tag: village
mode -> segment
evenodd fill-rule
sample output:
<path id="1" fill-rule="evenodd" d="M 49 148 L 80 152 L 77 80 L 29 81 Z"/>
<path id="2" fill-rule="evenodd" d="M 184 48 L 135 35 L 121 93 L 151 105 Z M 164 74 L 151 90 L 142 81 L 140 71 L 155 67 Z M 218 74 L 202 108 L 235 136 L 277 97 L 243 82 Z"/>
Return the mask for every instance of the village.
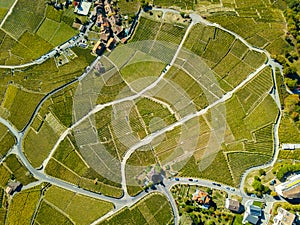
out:
<path id="1" fill-rule="evenodd" d="M 99 37 L 98 41 L 93 38 L 89 44 L 94 44 L 92 50 L 92 54 L 100 56 L 106 51 L 110 52 L 115 48 L 118 43 L 124 44 L 127 40 L 132 25 L 125 22 L 129 19 L 127 15 L 122 15 L 118 12 L 117 3 L 111 0 L 98 0 L 93 3 L 90 1 L 75 0 L 73 3 L 74 7 L 74 13 L 83 16 L 88 16 L 90 22 L 86 25 L 84 25 L 75 21 L 72 27 L 79 30 L 82 33 L 86 34 L 87 37 L 89 32 L 96 32 Z M 82 40 L 79 46 L 84 48 L 88 47 L 87 40 Z"/>

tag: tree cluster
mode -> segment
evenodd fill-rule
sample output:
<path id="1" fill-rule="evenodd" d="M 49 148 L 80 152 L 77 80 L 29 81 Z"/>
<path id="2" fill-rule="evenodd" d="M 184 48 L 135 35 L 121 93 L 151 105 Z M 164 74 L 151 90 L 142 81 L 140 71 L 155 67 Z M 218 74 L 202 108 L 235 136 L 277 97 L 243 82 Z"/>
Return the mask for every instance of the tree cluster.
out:
<path id="1" fill-rule="evenodd" d="M 289 115 L 296 123 L 299 122 L 300 106 L 300 100 L 299 95 L 295 94 L 287 96 L 284 101 L 285 107 L 285 113 Z"/>
<path id="2" fill-rule="evenodd" d="M 260 197 L 264 194 L 269 193 L 270 191 L 269 187 L 266 186 L 262 184 L 261 179 L 257 176 L 256 175 L 252 184 L 253 189 L 255 190 L 255 194 L 259 197 Z"/>
<path id="3" fill-rule="evenodd" d="M 286 164 L 279 168 L 276 174 L 277 179 L 278 179 L 282 182 L 284 181 L 286 177 L 292 173 L 300 170 L 300 164 L 290 165 L 291 164 Z"/>

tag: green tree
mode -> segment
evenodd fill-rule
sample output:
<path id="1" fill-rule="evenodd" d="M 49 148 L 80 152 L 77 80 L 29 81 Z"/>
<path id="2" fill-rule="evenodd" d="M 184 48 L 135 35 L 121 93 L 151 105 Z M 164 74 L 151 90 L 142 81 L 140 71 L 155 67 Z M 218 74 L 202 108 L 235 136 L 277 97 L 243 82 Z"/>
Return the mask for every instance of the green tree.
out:
<path id="1" fill-rule="evenodd" d="M 293 79 L 286 77 L 284 80 L 287 86 L 292 90 L 295 90 L 293 89 L 297 86 L 297 82 L 299 82 L 295 79 Z"/>

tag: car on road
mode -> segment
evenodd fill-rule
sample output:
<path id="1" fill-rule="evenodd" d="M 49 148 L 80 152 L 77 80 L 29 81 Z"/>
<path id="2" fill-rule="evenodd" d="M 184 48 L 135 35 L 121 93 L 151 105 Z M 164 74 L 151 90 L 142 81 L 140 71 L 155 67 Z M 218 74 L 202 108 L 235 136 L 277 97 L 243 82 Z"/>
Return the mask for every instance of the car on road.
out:
<path id="1" fill-rule="evenodd" d="M 188 181 L 193 181 L 193 179 L 189 178 Z"/>
<path id="2" fill-rule="evenodd" d="M 230 190 L 234 192 L 236 190 L 234 188 L 230 188 L 232 189 Z"/>
<path id="3" fill-rule="evenodd" d="M 216 186 L 221 187 L 221 184 L 215 183 L 213 182 L 212 184 Z"/>
<path id="4" fill-rule="evenodd" d="M 174 178 L 175 181 L 179 181 L 179 178 Z"/>
<path id="5" fill-rule="evenodd" d="M 232 190 L 228 187 L 226 187 L 227 190 Z"/>

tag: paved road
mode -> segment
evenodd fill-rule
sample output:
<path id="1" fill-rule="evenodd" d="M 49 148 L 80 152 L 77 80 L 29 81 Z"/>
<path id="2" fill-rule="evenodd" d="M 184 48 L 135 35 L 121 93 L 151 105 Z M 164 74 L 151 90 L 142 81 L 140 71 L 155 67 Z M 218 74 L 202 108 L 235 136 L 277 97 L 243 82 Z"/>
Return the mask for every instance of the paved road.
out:
<path id="1" fill-rule="evenodd" d="M 163 129 L 151 134 L 145 138 L 139 143 L 131 148 L 126 154 L 122 163 L 122 186 L 125 192 L 123 198 L 117 199 L 84 190 L 66 182 L 46 175 L 43 171 L 39 171 L 32 167 L 25 156 L 22 150 L 22 142 L 24 134 L 32 121 L 32 119 L 29 123 L 23 131 L 19 132 L 8 122 L 6 120 L 0 119 L 1 123 L 8 127 L 15 136 L 17 140 L 17 143 L 13 151 L 17 153 L 20 158 L 29 171 L 38 179 L 44 182 L 48 182 L 60 187 L 95 198 L 111 202 L 116 206 L 112 213 L 126 206 L 130 206 L 134 204 L 148 194 L 143 192 L 134 197 L 130 197 L 127 192 L 125 173 L 125 167 L 126 161 L 137 148 L 150 142 L 156 137 L 175 127 L 180 125 L 193 118 L 203 114 L 213 107 L 231 98 L 233 94 L 247 83 L 258 73 L 267 66 L 271 66 L 272 68 L 279 67 L 279 65 L 271 59 L 270 55 L 267 51 L 254 47 L 249 44 L 242 38 L 238 35 L 224 28 L 217 24 L 206 21 L 198 15 L 194 14 L 191 14 L 192 22 L 187 31 L 170 64 L 172 65 L 177 57 L 184 40 L 192 26 L 196 23 L 201 23 L 219 28 L 233 35 L 252 50 L 266 54 L 268 61 L 251 74 L 235 88 L 210 105 L 206 108 L 183 118 L 179 121 Z M 223 190 L 229 193 L 239 195 L 245 197 L 245 194 L 242 189 L 233 191 L 233 187 L 228 187 L 229 191 L 225 186 L 218 187 L 213 185 L 211 181 L 203 180 L 198 179 L 198 182 L 190 181 L 186 178 L 180 178 L 180 181 L 169 180 L 165 181 L 166 187 L 159 187 L 158 191 L 166 194 L 172 206 L 174 213 L 175 224 L 178 224 L 178 210 L 169 190 L 173 185 L 181 183 L 184 184 L 193 184 L 198 183 L 203 186 Z M 95 113 L 108 106 L 126 101 L 135 99 L 139 97 L 149 90 L 155 87 L 163 78 L 166 72 L 161 74 L 159 78 L 145 89 L 135 95 L 121 99 L 116 100 L 106 104 L 98 105 L 87 115 L 83 118 L 77 121 L 73 126 L 63 133 L 56 145 L 66 136 L 68 132 L 82 122 L 86 118 Z M 278 153 L 278 126 L 280 119 L 280 115 L 274 129 L 275 133 L 274 137 L 275 149 L 275 153 Z M 56 51 L 58 51 L 62 48 L 58 47 L 53 50 L 51 54 L 49 53 L 34 62 L 37 64 L 45 61 L 45 56 L 48 57 Z M 247 174 L 253 170 L 261 167 L 263 168 L 268 165 L 264 165 L 247 170 L 242 180 L 242 185 Z M 14 66 L 0 66 L 0 68 L 18 68 L 25 67 L 24 65 Z M 279 100 L 277 90 L 275 91 L 274 98 L 277 104 Z M 37 106 L 32 118 L 36 115 L 42 104 L 42 103 Z M 48 158 L 44 161 L 43 165 L 46 165 L 55 149 L 54 148 Z M 165 12 L 174 12 L 174 10 L 164 9 L 157 9 Z M 63 47 L 67 47 L 75 42 L 71 42 Z M 84 73 L 79 80 L 83 78 L 86 75 Z M 62 86 L 58 91 L 66 87 Z M 276 159 L 276 154 L 273 161 L 273 163 Z M 167 71 L 170 67 L 166 67 Z M 48 95 L 46 99 L 52 95 Z"/>
<path id="2" fill-rule="evenodd" d="M 15 0 L 15 1 L 12 6 L 11 6 L 9 10 L 6 14 L 2 21 L 1 22 L 0 27 L 1 29 L 6 20 L 12 12 L 14 8 L 18 1 L 19 0 Z"/>
<path id="3" fill-rule="evenodd" d="M 142 140 L 134 146 L 127 151 L 121 163 L 122 186 L 124 193 L 125 197 L 128 196 L 126 181 L 126 176 L 125 169 L 126 163 L 129 158 L 136 149 L 149 143 L 156 137 L 162 134 L 162 132 L 156 132 L 155 135 L 151 134 Z M 184 43 L 190 31 L 194 24 L 193 22 L 192 22 L 187 29 L 184 36 L 175 53 L 169 65 L 162 72 L 158 79 L 154 82 L 155 86 L 151 85 L 146 88 L 141 92 L 136 94 L 136 98 L 141 96 L 149 90 L 156 86 L 164 77 L 168 72 L 175 62 L 176 59 L 181 50 Z M 151 137 L 148 140 L 147 137 Z M 164 130 L 163 133 L 165 132 Z"/>
<path id="4" fill-rule="evenodd" d="M 41 64 L 50 58 L 54 57 L 56 54 L 66 49 L 74 46 L 78 43 L 83 39 L 83 34 L 79 34 L 69 39 L 69 40 L 62 44 L 56 47 L 47 53 L 43 55 L 39 58 L 31 62 L 25 63 L 26 64 L 14 65 L 0 65 L 0 68 L 5 69 L 18 69 L 27 67 L 35 65 Z"/>

